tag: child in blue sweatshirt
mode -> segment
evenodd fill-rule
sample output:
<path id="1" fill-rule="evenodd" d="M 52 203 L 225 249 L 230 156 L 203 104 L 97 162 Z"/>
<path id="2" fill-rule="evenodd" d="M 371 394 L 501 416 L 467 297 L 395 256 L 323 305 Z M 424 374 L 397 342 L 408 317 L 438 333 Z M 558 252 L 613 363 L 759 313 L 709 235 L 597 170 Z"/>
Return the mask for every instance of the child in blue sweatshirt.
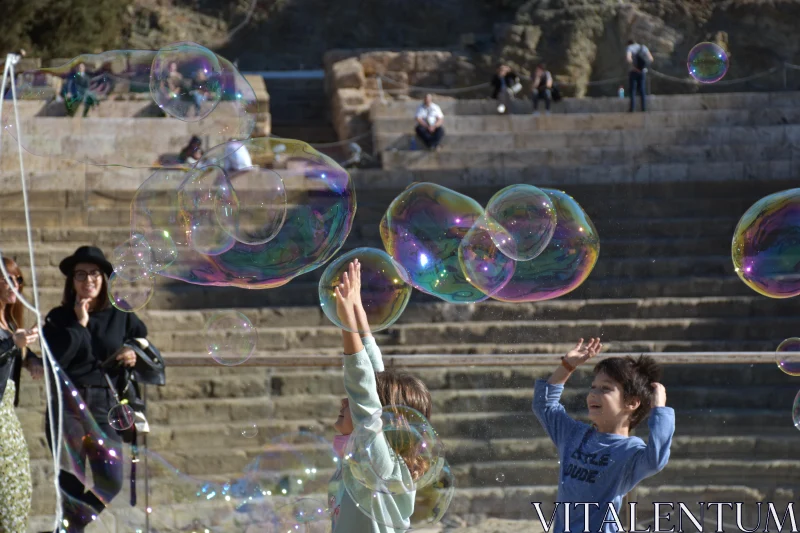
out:
<path id="1" fill-rule="evenodd" d="M 352 331 L 364 332 L 364 336 L 342 329 L 344 356 L 344 381 L 347 397 L 342 399 L 340 414 L 333 427 L 341 434 L 334 438 L 334 447 L 340 459 L 354 427 L 374 422 L 373 415 L 381 411 L 384 406 L 393 405 L 411 407 L 430 419 L 432 402 L 430 393 L 422 381 L 412 375 L 384 370 L 381 352 L 370 333 L 367 316 L 361 301 L 361 275 L 359 261 L 355 260 L 348 265 L 348 271 L 343 275 L 341 284 L 335 289 L 338 315 L 343 324 Z M 409 529 L 416 495 L 414 491 L 399 494 L 373 493 L 353 479 L 344 461 L 340 460 L 338 469 L 329 483 L 329 502 L 332 518 L 332 533 L 400 533 Z M 409 450 L 394 451 L 385 439 L 377 438 L 373 444 L 373 467 L 381 471 L 376 473 L 383 479 L 403 482 L 403 486 L 410 486 L 424 474 L 429 465 Z M 355 491 L 358 501 L 354 501 L 350 491 Z"/>
<path id="2" fill-rule="evenodd" d="M 595 356 L 602 347 L 599 339 L 592 339 L 585 346 L 581 338 L 577 345 L 562 359 L 562 363 L 547 380 L 536 380 L 533 404 L 533 411 L 558 449 L 560 464 L 557 503 L 552 533 L 572 532 L 613 533 L 619 530 L 608 507 L 612 503 L 618 517 L 623 496 L 644 479 L 661 471 L 667 464 L 670 454 L 670 447 L 675 428 L 675 414 L 673 409 L 666 406 L 666 391 L 660 380 L 661 370 L 652 357 L 615 357 L 602 360 L 594 366 L 594 378 L 586 401 L 592 425 L 571 419 L 560 402 L 565 382 L 577 367 Z M 650 433 L 647 444 L 641 439 L 628 433 L 648 416 Z"/>

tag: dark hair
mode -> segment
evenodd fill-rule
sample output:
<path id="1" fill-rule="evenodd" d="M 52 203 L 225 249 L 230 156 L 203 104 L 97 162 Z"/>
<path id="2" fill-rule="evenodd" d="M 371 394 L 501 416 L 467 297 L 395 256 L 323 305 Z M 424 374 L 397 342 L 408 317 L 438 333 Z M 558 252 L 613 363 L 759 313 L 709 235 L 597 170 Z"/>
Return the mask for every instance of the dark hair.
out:
<path id="1" fill-rule="evenodd" d="M 627 43 L 629 45 L 635 44 L 635 41 L 633 39 L 629 39 Z"/>
<path id="2" fill-rule="evenodd" d="M 650 411 L 653 393 L 651 384 L 660 381 L 662 374 L 662 369 L 651 356 L 641 355 L 636 360 L 632 356 L 607 358 L 600 361 L 594 367 L 594 376 L 602 372 L 622 387 L 623 400 L 628 401 L 635 399 L 640 400 L 640 405 L 631 416 L 629 428 L 633 429 L 646 418 Z"/>
<path id="3" fill-rule="evenodd" d="M 9 327 L 12 331 L 17 328 L 23 327 L 24 315 L 25 309 L 23 304 L 18 297 L 16 301 L 13 305 L 6 305 L 4 309 L 4 317 Z M 6 270 L 11 278 L 16 278 L 20 280 L 17 287 L 17 291 L 21 294 L 23 293 L 24 279 L 17 263 L 12 259 L 7 257 L 3 257 L 3 262 Z"/>
<path id="4" fill-rule="evenodd" d="M 74 287 L 74 268 L 66 278 L 62 298 L 62 306 L 72 309 L 75 306 L 77 294 Z M 99 266 L 96 265 L 102 276 L 102 286 L 101 284 L 100 292 L 97 297 L 98 301 L 98 306 L 93 310 L 97 311 L 105 309 L 109 305 L 108 286 L 108 278 Z"/>
<path id="5" fill-rule="evenodd" d="M 537 66 L 537 68 L 539 68 L 543 70 L 546 70 L 546 64 L 544 63 L 539 63 Z"/>
<path id="6" fill-rule="evenodd" d="M 420 379 L 405 372 L 397 372 L 393 370 L 387 370 L 376 374 L 377 392 L 382 406 L 405 406 L 414 409 L 422 414 L 429 420 L 431 415 L 432 405 L 431 395 L 427 387 Z M 397 431 L 390 445 L 395 452 L 403 458 L 414 480 L 421 478 L 428 470 L 430 466 L 428 459 L 417 454 L 418 448 L 414 444 L 412 435 L 414 431 Z"/>

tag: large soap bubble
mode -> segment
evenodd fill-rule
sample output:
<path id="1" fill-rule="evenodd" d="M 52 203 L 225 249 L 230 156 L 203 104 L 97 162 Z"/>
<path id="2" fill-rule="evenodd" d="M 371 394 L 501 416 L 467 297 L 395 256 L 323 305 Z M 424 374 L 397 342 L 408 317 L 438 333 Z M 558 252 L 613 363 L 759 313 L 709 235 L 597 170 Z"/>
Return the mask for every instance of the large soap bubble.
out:
<path id="1" fill-rule="evenodd" d="M 742 281 L 758 293 L 773 298 L 787 298 L 800 295 L 800 188 L 795 188 L 766 196 L 749 208 L 740 219 L 734 231 L 732 243 L 732 258 L 735 271 Z"/>
<path id="2" fill-rule="evenodd" d="M 265 244 L 247 244 L 235 241 L 228 251 L 213 256 L 199 253 L 190 246 L 187 236 L 191 235 L 190 213 L 175 207 L 179 193 L 160 195 L 146 191 L 136 202 L 133 210 L 147 215 L 132 218 L 132 230 L 144 234 L 153 249 L 153 234 L 164 228 L 172 237 L 176 251 L 176 259 L 158 273 L 163 276 L 202 285 L 235 286 L 250 288 L 271 288 L 281 286 L 300 275 L 318 268 L 332 258 L 341 247 L 350 232 L 356 208 L 355 192 L 349 174 L 332 160 L 300 141 L 272 138 L 258 138 L 239 142 L 225 143 L 210 150 L 195 167 L 198 172 L 211 165 L 222 169 L 226 176 L 241 169 L 241 165 L 269 170 L 277 174 L 284 183 L 287 209 L 284 224 L 274 237 Z M 147 191 L 159 191 L 171 180 L 159 175 L 152 183 L 142 185 Z M 155 203 L 157 197 L 166 207 L 157 208 L 147 203 Z M 276 156 L 275 148 L 280 148 L 280 157 Z"/>
<path id="3" fill-rule="evenodd" d="M 556 210 L 547 194 L 533 185 L 517 184 L 507 187 L 497 192 L 489 201 L 486 208 L 486 216 L 498 224 L 505 231 L 492 235 L 495 243 L 502 253 L 515 261 L 528 261 L 539 255 L 546 247 L 553 235 L 557 222 Z"/>
<path id="4" fill-rule="evenodd" d="M 782 341 L 776 350 L 776 363 L 781 371 L 791 376 L 800 376 L 800 338 L 793 337 Z"/>
<path id="5" fill-rule="evenodd" d="M 729 59 L 726 51 L 720 46 L 714 43 L 708 42 L 703 42 L 694 46 L 689 53 L 687 60 L 687 66 L 689 74 L 698 82 L 707 84 L 714 83 L 722 79 L 728 71 L 729 63 Z"/>
<path id="6" fill-rule="evenodd" d="M 205 47 L 191 42 L 172 43 L 156 52 L 152 63 L 150 81 L 150 92 L 155 103 L 169 115 L 182 120 L 197 121 L 205 117 L 215 109 L 221 98 L 221 84 L 222 70 L 217 56 Z"/>
<path id="7" fill-rule="evenodd" d="M 202 118 L 191 113 L 195 105 L 193 88 L 161 110 L 150 94 L 152 67 L 159 52 L 150 50 L 117 50 L 79 56 L 61 65 L 24 72 L 19 77 L 17 92 L 19 99 L 39 101 L 41 105 L 21 123 L 22 132 L 17 131 L 13 113 L 4 114 L 2 127 L 32 155 L 42 156 L 42 160 L 32 160 L 28 166 L 30 172 L 53 172 L 45 158 L 56 158 L 103 166 L 112 165 L 140 168 L 181 166 L 176 155 L 192 136 L 202 136 L 211 147 L 233 139 L 246 140 L 253 134 L 258 116 L 258 106 L 254 90 L 231 62 L 219 56 L 208 56 L 199 45 L 179 44 L 167 46 L 164 50 L 192 50 L 187 55 L 203 56 L 203 61 L 215 64 L 213 82 L 198 88 L 208 98 L 200 105 Z M 186 108 L 188 115 L 182 120 L 164 116 L 166 110 L 177 116 L 183 115 Z M 86 119 L 68 120 L 67 115 L 86 114 Z M 209 113 L 208 105 L 213 100 L 220 102 Z M 200 62 L 187 60 L 188 69 Z M 36 106 L 35 102 L 22 102 L 27 106 Z M 214 96 L 206 95 L 205 89 L 210 89 Z"/>
<path id="8" fill-rule="evenodd" d="M 405 268 L 411 284 L 421 291 L 438 297 L 450 303 L 471 303 L 486 300 L 488 296 L 469 282 L 459 263 L 459 248 L 465 236 L 484 213 L 483 208 L 473 199 L 449 189 L 433 183 L 414 183 L 393 200 L 381 220 L 380 233 L 385 249 L 392 258 Z"/>
<path id="9" fill-rule="evenodd" d="M 412 287 L 406 283 L 407 275 L 402 267 L 382 250 L 370 248 L 358 248 L 339 257 L 327 266 L 319 282 L 318 292 L 322 309 L 326 316 L 338 327 L 349 330 L 338 316 L 334 289 L 341 283 L 343 274 L 347 272 L 351 262 L 357 259 L 361 266 L 361 300 L 367 316 L 368 326 L 373 332 L 385 329 L 395 323 L 405 309 L 411 297 Z"/>
<path id="10" fill-rule="evenodd" d="M 592 221 L 576 201 L 564 192 L 550 189 L 543 189 L 553 201 L 557 215 L 557 224 L 554 234 L 545 250 L 533 260 L 516 263 L 515 272 L 511 280 L 492 298 L 508 302 L 525 302 L 547 300 L 559 297 L 570 292 L 579 286 L 588 277 L 597 261 L 600 247 L 599 237 Z"/>
<path id="11" fill-rule="evenodd" d="M 459 263 L 469 282 L 483 293 L 490 297 L 502 289 L 512 277 L 515 270 L 515 262 L 500 251 L 496 243 L 502 240 L 511 240 L 511 236 L 498 224 L 486 216 L 482 216 L 467 233 L 460 244 L 458 251 Z"/>

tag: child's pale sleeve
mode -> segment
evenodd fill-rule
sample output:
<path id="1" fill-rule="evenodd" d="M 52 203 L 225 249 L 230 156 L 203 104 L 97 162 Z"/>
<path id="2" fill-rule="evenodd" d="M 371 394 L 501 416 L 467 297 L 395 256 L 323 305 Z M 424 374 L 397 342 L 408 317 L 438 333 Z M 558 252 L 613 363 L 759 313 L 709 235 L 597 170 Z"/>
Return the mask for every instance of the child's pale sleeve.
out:
<path id="1" fill-rule="evenodd" d="M 670 449 L 675 428 L 675 413 L 672 407 L 654 407 L 651 411 L 648 422 L 650 432 L 646 446 L 636 451 L 630 460 L 627 472 L 623 479 L 623 486 L 624 492 L 630 491 L 643 480 L 659 472 L 667 465 L 670 455 Z"/>
<path id="2" fill-rule="evenodd" d="M 380 432 L 382 421 L 380 417 L 382 406 L 377 391 L 377 386 L 375 372 L 366 348 L 354 354 L 344 356 L 344 384 L 348 399 L 353 422 L 355 429 L 368 424 L 372 431 L 382 436 L 375 440 L 373 444 L 372 466 L 379 475 L 388 476 L 397 468 L 397 461 L 391 452 L 387 442 L 382 437 L 384 433 Z"/>
<path id="3" fill-rule="evenodd" d="M 362 341 L 367 353 L 373 369 L 376 372 L 380 372 L 384 371 L 384 365 L 382 359 L 382 353 L 373 336 L 362 337 Z"/>
<path id="4" fill-rule="evenodd" d="M 532 407 L 533 411 L 556 446 L 560 450 L 563 443 L 567 442 L 569 436 L 586 428 L 585 424 L 575 420 L 569 416 L 560 401 L 564 388 L 563 384 L 558 385 L 550 384 L 544 379 L 536 380 Z"/>

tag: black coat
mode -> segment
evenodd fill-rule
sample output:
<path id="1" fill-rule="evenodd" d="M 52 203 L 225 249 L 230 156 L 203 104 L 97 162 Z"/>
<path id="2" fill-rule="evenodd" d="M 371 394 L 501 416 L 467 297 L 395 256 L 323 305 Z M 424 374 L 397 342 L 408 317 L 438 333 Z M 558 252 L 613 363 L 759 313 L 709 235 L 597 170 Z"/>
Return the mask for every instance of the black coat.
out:
<path id="1" fill-rule="evenodd" d="M 492 98 L 497 99 L 499 95 L 502 86 L 502 82 L 500 76 L 495 73 L 492 78 L 490 82 L 493 88 Z M 515 84 L 519 82 L 519 76 L 515 72 L 511 71 L 504 76 L 505 80 L 506 87 L 511 88 Z"/>

